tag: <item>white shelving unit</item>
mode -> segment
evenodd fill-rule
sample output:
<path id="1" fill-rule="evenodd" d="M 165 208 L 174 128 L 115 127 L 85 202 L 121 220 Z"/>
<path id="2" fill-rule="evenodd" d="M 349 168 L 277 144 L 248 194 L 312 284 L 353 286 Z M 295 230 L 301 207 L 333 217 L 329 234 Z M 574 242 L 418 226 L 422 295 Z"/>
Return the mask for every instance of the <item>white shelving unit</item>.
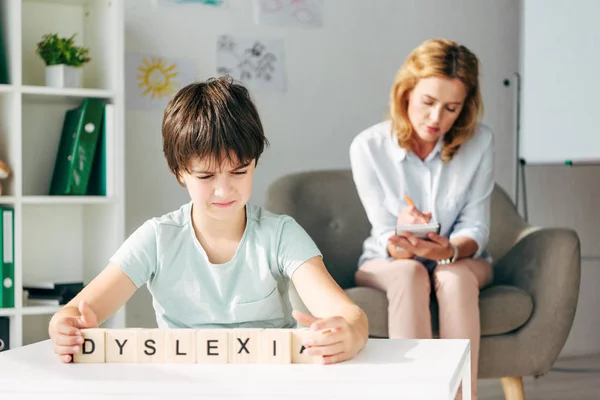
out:
<path id="1" fill-rule="evenodd" d="M 86 284 L 106 266 L 108 259 L 124 240 L 124 15 L 123 0 L 0 0 L 2 38 L 7 55 L 9 84 L 0 84 L 0 158 L 12 169 L 12 176 L 4 182 L 0 205 L 14 207 L 14 260 L 15 308 L 0 308 L 0 316 L 8 316 L 10 320 L 10 348 L 16 347 L 47 338 L 47 322 L 59 306 L 23 306 L 23 282 L 55 282 L 82 281 Z M 99 98 L 114 108 L 114 126 L 106 132 L 106 196 L 48 196 L 49 188 L 65 112 L 79 105 L 84 98 Z M 77 32 L 76 42 L 89 48 L 92 61 L 83 67 L 82 88 L 58 89 L 44 86 L 44 64 L 34 49 L 44 33 L 56 33 L 67 37 Z M 104 324 L 108 327 L 125 327 L 125 317 L 123 308 Z"/>

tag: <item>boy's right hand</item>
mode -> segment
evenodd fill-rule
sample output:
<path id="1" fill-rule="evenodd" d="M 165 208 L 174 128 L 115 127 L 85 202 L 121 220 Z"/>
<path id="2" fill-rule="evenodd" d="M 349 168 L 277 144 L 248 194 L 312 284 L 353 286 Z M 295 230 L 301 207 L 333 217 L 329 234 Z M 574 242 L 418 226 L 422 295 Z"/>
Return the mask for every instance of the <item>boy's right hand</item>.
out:
<path id="1" fill-rule="evenodd" d="M 430 212 L 423 213 L 415 207 L 411 205 L 406 205 L 399 214 L 397 218 L 397 224 L 401 225 L 418 224 L 427 224 L 431 221 L 432 216 Z"/>
<path id="2" fill-rule="evenodd" d="M 79 352 L 80 348 L 83 343 L 83 338 L 80 329 L 91 328 L 98 328 L 98 321 L 96 315 L 86 302 L 81 301 L 78 307 L 80 316 L 61 315 L 60 312 L 55 315 L 51 324 L 50 337 L 54 344 L 54 352 L 59 355 L 62 362 L 67 363 L 72 362 L 72 355 Z"/>

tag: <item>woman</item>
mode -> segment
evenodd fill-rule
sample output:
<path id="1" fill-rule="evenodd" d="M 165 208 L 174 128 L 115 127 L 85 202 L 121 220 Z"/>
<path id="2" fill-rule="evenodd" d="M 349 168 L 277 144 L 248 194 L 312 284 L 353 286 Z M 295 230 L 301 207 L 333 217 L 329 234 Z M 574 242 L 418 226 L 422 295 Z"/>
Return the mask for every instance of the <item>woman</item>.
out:
<path id="1" fill-rule="evenodd" d="M 494 184 L 493 133 L 479 122 L 483 111 L 479 80 L 479 60 L 467 48 L 449 40 L 433 39 L 425 42 L 412 52 L 398 72 L 391 91 L 391 119 L 370 127 L 359 134 L 353 141 L 350 148 L 351 167 L 358 193 L 372 227 L 370 235 L 365 241 L 356 276 L 357 284 L 385 291 L 388 299 L 389 338 L 432 338 L 430 295 L 434 290 L 439 306 L 439 333 L 441 338 L 466 338 L 471 340 L 472 395 L 476 398 L 480 325 L 478 301 L 480 289 L 492 282 L 491 260 L 485 251 L 489 235 L 490 197 Z M 419 224 L 440 223 L 440 234 L 430 233 L 423 239 L 406 232 L 395 232 L 396 224 Z"/>

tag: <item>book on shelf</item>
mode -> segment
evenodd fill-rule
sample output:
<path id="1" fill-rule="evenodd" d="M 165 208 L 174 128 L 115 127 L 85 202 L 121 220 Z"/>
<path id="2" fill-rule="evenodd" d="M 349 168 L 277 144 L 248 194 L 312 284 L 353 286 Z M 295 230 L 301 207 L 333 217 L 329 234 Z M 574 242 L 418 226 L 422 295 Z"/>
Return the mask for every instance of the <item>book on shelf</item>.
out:
<path id="1" fill-rule="evenodd" d="M 23 307 L 44 306 L 57 306 L 61 305 L 60 303 L 60 299 L 56 298 L 44 298 L 40 299 L 36 298 L 29 298 L 28 292 L 24 290 L 23 295 Z"/>
<path id="2" fill-rule="evenodd" d="M 10 331 L 9 326 L 10 321 L 9 317 L 0 317 L 0 352 L 8 350 L 10 347 L 9 335 Z"/>
<path id="3" fill-rule="evenodd" d="M 59 146 L 53 171 L 49 193 L 51 195 L 86 195 L 99 139 L 101 133 L 105 105 L 100 100 L 89 98 L 84 100 L 78 107 L 66 111 L 61 134 Z"/>
<path id="4" fill-rule="evenodd" d="M 0 221 L 0 239 L 2 254 L 0 255 L 2 259 L 0 280 L 0 308 L 14 308 L 14 208 L 1 206 L 0 207 L 1 216 Z"/>
<path id="5" fill-rule="evenodd" d="M 5 40 L 4 33 L 5 31 L 2 29 L 0 29 L 0 84 L 9 84 L 8 64 L 7 47 L 4 41 Z M 5 17 L 0 13 L 0 19 L 3 19 Z"/>
<path id="6" fill-rule="evenodd" d="M 36 305 L 62 305 L 66 304 L 76 296 L 84 287 L 83 282 L 59 282 L 61 283 L 48 282 L 50 283 L 42 282 L 40 283 L 27 283 L 23 285 L 24 304 L 27 306 Z"/>
<path id="7" fill-rule="evenodd" d="M 109 140 L 113 137 L 111 133 L 114 126 L 114 105 L 110 104 L 104 104 L 104 116 L 96 148 L 96 152 L 94 157 L 91 171 L 86 195 L 106 196 L 107 192 L 106 185 L 108 173 L 107 169 L 111 167 L 107 160 L 107 146 L 110 146 Z"/>

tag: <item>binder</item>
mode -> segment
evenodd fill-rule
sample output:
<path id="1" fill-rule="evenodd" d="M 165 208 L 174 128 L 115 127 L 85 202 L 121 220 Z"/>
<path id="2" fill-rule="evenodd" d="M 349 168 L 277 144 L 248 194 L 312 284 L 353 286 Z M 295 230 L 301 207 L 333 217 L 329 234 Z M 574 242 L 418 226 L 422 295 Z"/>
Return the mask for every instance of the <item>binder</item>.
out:
<path id="1" fill-rule="evenodd" d="M 102 120 L 104 112 L 104 104 L 96 99 L 85 99 L 79 107 L 66 111 L 50 187 L 49 195 L 86 195 L 90 176 L 102 125 Z"/>
<path id="2" fill-rule="evenodd" d="M 0 221 L 0 242 L 2 245 L 2 265 L 0 287 L 0 308 L 14 308 L 14 209 L 9 207 L 0 207 L 1 216 Z"/>
<path id="3" fill-rule="evenodd" d="M 104 116 L 94 158 L 88 186 L 87 195 L 107 196 L 107 176 L 109 175 L 106 149 L 113 137 L 114 121 L 114 105 L 110 104 L 104 104 Z"/>
<path id="4" fill-rule="evenodd" d="M 2 29 L 0 29 L 0 84 L 8 84 L 9 82 L 8 60 L 7 51 L 7 47 L 5 42 L 5 38 L 3 33 L 6 32 Z M 2 15 L 2 11 L 0 8 L 0 20 L 4 20 L 4 15 Z"/>
<path id="5" fill-rule="evenodd" d="M 0 352 L 9 350 L 10 347 L 9 334 L 10 333 L 9 326 L 10 321 L 8 317 L 0 317 Z"/>

